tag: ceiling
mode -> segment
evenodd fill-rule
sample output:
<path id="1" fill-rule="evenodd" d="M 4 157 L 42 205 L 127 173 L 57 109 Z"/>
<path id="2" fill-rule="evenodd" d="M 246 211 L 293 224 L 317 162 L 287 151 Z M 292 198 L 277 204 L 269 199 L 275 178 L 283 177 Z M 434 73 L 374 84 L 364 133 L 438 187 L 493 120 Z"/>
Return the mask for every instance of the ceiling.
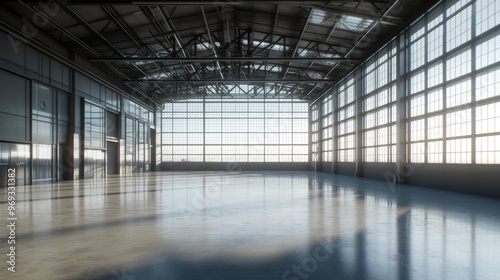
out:
<path id="1" fill-rule="evenodd" d="M 41 26 L 44 31 L 96 65 L 156 102 L 161 103 L 190 98 L 209 97 L 219 97 L 293 98 L 313 100 L 341 79 L 436 1 L 388 0 L 330 1 L 131 1 L 110 0 L 106 1 L 76 1 L 66 0 L 57 2 L 66 4 L 57 6 L 39 1 L 4 1 L 2 5 L 20 17 L 44 19 L 48 23 Z"/>

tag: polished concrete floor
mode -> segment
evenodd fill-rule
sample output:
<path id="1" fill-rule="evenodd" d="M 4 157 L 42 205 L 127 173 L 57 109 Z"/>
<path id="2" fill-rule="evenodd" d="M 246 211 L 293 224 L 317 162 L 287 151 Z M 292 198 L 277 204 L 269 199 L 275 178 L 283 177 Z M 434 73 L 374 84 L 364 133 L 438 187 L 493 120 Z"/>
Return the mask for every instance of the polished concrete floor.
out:
<path id="1" fill-rule="evenodd" d="M 17 188 L 16 274 L 7 271 L 7 231 L 4 225 L 0 230 L 0 279 L 70 279 L 134 280 L 153 279 L 171 280 L 180 279 L 278 279 L 302 280 L 307 279 L 474 279 L 481 280 L 500 279 L 500 200 L 403 185 L 394 188 L 385 182 L 320 173 L 298 172 L 246 172 L 236 173 L 214 172 L 163 172 L 114 177 L 102 180 L 67 182 L 49 185 L 26 186 Z M 7 224 L 6 190 L 2 189 L 0 196 L 0 222 Z"/>

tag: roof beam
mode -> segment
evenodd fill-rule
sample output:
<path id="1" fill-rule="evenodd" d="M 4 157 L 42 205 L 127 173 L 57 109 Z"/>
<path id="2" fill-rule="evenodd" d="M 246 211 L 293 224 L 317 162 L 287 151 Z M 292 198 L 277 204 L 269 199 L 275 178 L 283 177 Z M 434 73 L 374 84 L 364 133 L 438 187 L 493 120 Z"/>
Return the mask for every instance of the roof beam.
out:
<path id="1" fill-rule="evenodd" d="M 191 39 L 188 43 L 184 44 L 183 39 L 179 34 L 177 29 L 170 15 L 166 9 L 158 7 L 156 7 L 160 14 L 166 25 L 173 33 L 175 41 L 179 46 L 180 50 L 184 57 L 188 57 L 189 56 L 185 49 L 186 49 L 186 46 L 192 41 Z M 183 67 L 185 68 L 186 73 L 195 73 L 199 79 L 200 78 L 201 78 L 198 74 L 195 68 L 191 65 L 190 67 L 191 71 L 190 71 L 188 66 Z M 197 36 L 192 39 L 196 40 Z"/>
<path id="2" fill-rule="evenodd" d="M 218 57 L 215 45 L 213 41 L 208 23 L 205 12 L 203 7 L 201 7 L 201 9 L 208 36 L 211 48 L 216 59 Z M 220 65 L 219 61 L 216 61 L 218 71 L 222 79 L 224 79 L 224 75 L 223 75 L 221 66 Z"/>
<path id="3" fill-rule="evenodd" d="M 117 57 L 97 57 L 95 58 L 89 58 L 90 61 L 97 62 L 232 62 L 236 61 L 243 62 L 301 62 L 324 61 L 344 62 L 349 61 L 360 61 L 360 59 L 331 57 L 333 58 L 313 57 L 127 57 L 123 58 Z"/>
<path id="4" fill-rule="evenodd" d="M 391 5 L 384 13 L 380 18 L 378 21 L 374 21 L 372 24 L 365 32 L 355 43 L 352 47 L 345 55 L 345 57 L 349 56 L 357 47 L 364 39 L 373 29 L 376 25 L 381 23 L 385 17 L 389 14 L 391 10 L 395 7 L 399 0 L 394 0 L 394 1 Z M 328 77 L 336 68 L 339 64 L 335 64 L 323 77 L 324 78 Z M 307 96 L 308 96 L 316 89 L 318 85 L 315 85 L 314 88 L 309 91 L 306 95 Z M 316 98 L 314 102 L 320 98 L 326 93 L 322 93 L 318 98 Z"/>
<path id="5" fill-rule="evenodd" d="M 120 1 L 123 2 L 131 2 L 136 5 L 147 5 L 151 4 L 158 5 L 156 4 L 167 5 L 231 5 L 254 4 L 271 4 L 294 5 L 303 5 L 305 2 L 318 5 L 324 5 L 326 2 L 331 3 L 344 4 L 348 2 L 364 2 L 363 0 L 351 1 L 315 1 L 293 0 L 273 0 L 269 1 L 265 0 L 252 0 L 248 1 L 234 0 L 219 1 L 211 0 L 186 1 L 172 0 L 134 0 L 132 1 Z M 376 2 L 381 2 L 380 0 Z"/>
<path id="6" fill-rule="evenodd" d="M 304 34 L 307 27 L 313 11 L 313 9 L 310 9 L 308 13 L 308 15 L 304 24 L 302 28 L 299 36 L 295 45 L 295 46 L 294 50 L 292 54 L 292 58 L 294 58 L 296 55 L 300 47 L 300 44 L 302 40 Z M 286 76 L 289 70 L 290 64 L 291 66 L 292 61 L 289 61 L 288 65 L 285 70 L 283 76 L 284 77 Z"/>
<path id="7" fill-rule="evenodd" d="M 215 84 L 219 83 L 242 84 L 269 83 L 307 83 L 332 84 L 336 82 L 336 81 L 325 79 L 226 79 L 222 80 L 208 79 L 201 79 L 197 80 L 183 79 L 168 80 L 164 79 L 149 79 L 147 80 L 141 79 L 137 80 L 124 80 L 124 82 L 129 83 L 142 83 L 165 84 L 185 83 L 196 84 Z"/>
<path id="8" fill-rule="evenodd" d="M 295 5 L 302 5 L 306 2 L 311 4 L 320 5 L 324 5 L 326 2 L 332 4 L 344 4 L 348 2 L 363 2 L 367 0 L 361 0 L 347 1 L 343 0 L 317 1 L 291 0 L 273 0 L 269 1 L 265 0 L 255 0 L 245 1 L 237 0 L 229 1 L 231 0 L 223 1 L 206 0 L 190 1 L 168 0 L 106 0 L 102 1 L 96 0 L 54 0 L 49 3 L 57 3 L 73 5 L 146 5 L 232 5 L 255 4 L 272 4 Z M 23 0 L 23 4 L 39 4 L 41 0 Z M 3 0 L 2 3 L 19 3 L 19 0 Z M 387 1 L 373 1 L 377 3 L 387 3 Z"/>
<path id="9" fill-rule="evenodd" d="M 376 21 L 380 21 L 380 16 L 375 15 L 371 14 L 365 13 L 360 12 L 355 9 L 351 9 L 342 7 L 335 7 L 319 5 L 310 4 L 308 1 L 306 5 L 305 3 L 303 6 L 312 8 L 339 15 L 353 16 L 365 19 L 368 19 Z M 401 18 L 393 17 L 393 21 L 396 21 L 393 23 L 399 24 L 403 24 L 402 20 Z M 390 24 L 394 22 L 382 21 L 380 22 Z"/>

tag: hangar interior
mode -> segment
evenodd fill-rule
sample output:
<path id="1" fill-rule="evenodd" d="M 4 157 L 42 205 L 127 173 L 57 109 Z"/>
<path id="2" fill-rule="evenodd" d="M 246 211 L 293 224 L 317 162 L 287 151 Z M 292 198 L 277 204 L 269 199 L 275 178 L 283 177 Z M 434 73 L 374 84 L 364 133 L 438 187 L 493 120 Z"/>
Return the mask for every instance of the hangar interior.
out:
<path id="1" fill-rule="evenodd" d="M 70 269 L 58 273 L 57 279 L 112 279 L 125 266 L 136 278 L 157 279 L 257 279 L 323 279 L 337 272 L 339 279 L 445 279 L 447 274 L 469 279 L 493 279 L 500 271 L 486 259 L 500 253 L 486 244 L 500 241 L 498 214 L 500 146 L 500 1 L 476 0 L 243 1 L 80 1 L 9 0 L 0 2 L 0 186 L 7 187 L 8 169 L 15 168 L 21 214 L 28 221 L 21 239 L 47 250 L 61 237 L 87 257 L 87 243 L 78 240 L 106 234 L 105 240 L 96 243 L 104 248 L 116 242 L 120 258 L 101 248 L 105 267 L 96 267 L 71 257 Z M 127 253 L 143 245 L 159 257 L 140 266 L 130 265 L 146 255 Z M 322 265 L 312 252 L 327 243 L 338 250 L 328 255 L 329 265 Z M 50 276 L 56 268 L 35 262 L 44 255 L 38 252 L 29 258 L 43 275 Z M 148 223 L 144 232 L 122 233 L 137 224 Z M 168 216 L 174 212 L 167 204 L 188 215 L 179 220 Z M 147 235 L 152 241 L 134 243 L 134 235 Z M 370 239 L 370 231 L 381 233 L 387 240 Z M 436 254 L 449 264 L 429 264 Z M 37 210 L 74 217 L 68 221 Z M 462 257 L 447 259 L 446 248 Z M 291 268 L 297 263 L 305 270 L 300 273 Z M 254 261 L 268 257 L 269 265 Z M 425 252 L 414 249 L 425 242 Z M 387 257 L 378 263 L 374 254 Z M 387 226 L 378 229 L 377 220 Z M 32 277 L 25 270 L 22 279 Z M 430 248 L 439 243 L 444 249 Z M 274 243 L 262 241 L 270 236 Z"/>

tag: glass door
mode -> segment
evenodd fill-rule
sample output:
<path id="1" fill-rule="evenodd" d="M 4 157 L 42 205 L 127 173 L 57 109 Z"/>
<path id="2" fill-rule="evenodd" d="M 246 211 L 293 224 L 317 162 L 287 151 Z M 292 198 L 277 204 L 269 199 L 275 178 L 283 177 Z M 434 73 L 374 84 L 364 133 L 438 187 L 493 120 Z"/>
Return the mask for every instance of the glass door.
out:
<path id="1" fill-rule="evenodd" d="M 4 143 L 0 143 L 0 187 L 5 187 L 8 185 L 9 173 L 15 174 L 16 185 L 25 185 L 30 183 L 29 173 L 30 167 L 30 148 L 29 144 Z"/>
<path id="2" fill-rule="evenodd" d="M 125 124 L 126 126 L 125 130 L 126 132 L 126 137 L 125 141 L 126 145 L 125 152 L 125 159 L 126 173 L 129 173 L 136 172 L 135 160 L 136 146 L 135 127 L 135 123 L 134 119 L 128 118 L 127 116 Z"/>
<path id="3" fill-rule="evenodd" d="M 33 84 L 32 107 L 32 132 L 33 154 L 33 166 L 32 170 L 33 182 L 50 181 L 55 180 L 57 176 L 57 170 L 55 167 L 56 150 L 55 139 L 56 132 L 55 117 L 55 91 L 47 87 L 37 84 Z"/>

